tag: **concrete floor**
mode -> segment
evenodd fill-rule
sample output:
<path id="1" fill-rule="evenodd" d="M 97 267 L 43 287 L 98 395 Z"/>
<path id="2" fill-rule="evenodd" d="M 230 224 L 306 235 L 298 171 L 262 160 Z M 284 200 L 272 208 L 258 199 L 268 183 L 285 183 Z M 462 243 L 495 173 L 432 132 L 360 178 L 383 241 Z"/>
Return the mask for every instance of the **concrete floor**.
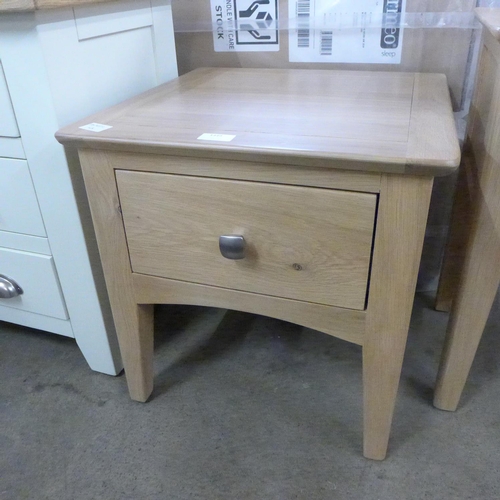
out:
<path id="1" fill-rule="evenodd" d="M 114 378 L 90 371 L 73 340 L 0 323 L 1 388 L 0 397 L 0 499 L 125 500 L 249 499 L 253 500 L 378 499 L 500 499 L 500 308 L 497 300 L 458 412 L 449 414 L 431 407 L 432 389 L 448 315 L 430 310 L 430 297 L 417 296 L 388 457 L 383 463 L 362 459 L 362 397 L 360 348 L 325 335 L 272 319 L 222 310 L 172 306 L 157 308 L 156 386 L 153 399 L 145 405 L 128 400 L 124 376 Z"/>

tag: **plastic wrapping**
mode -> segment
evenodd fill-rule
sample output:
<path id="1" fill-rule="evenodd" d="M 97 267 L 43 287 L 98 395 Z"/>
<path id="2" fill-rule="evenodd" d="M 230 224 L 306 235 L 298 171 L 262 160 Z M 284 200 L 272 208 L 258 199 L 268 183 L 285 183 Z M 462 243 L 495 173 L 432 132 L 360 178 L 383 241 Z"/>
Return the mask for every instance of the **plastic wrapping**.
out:
<path id="1" fill-rule="evenodd" d="M 307 12 L 308 22 L 311 29 L 388 28 L 396 27 L 408 29 L 417 28 L 478 28 L 473 12 L 474 6 L 493 7 L 500 7 L 500 0 L 480 0 L 471 2 L 466 0 L 425 1 L 419 0 L 393 0 L 395 12 L 391 12 L 391 0 L 310 0 L 278 1 L 280 15 L 262 18 L 265 22 L 265 26 L 261 25 L 261 29 L 285 31 L 300 28 L 304 21 L 304 16 Z M 240 18 L 236 15 L 231 21 L 224 20 L 224 16 L 218 17 L 210 12 L 212 0 L 173 0 L 176 32 L 216 32 L 222 30 L 246 30 L 247 20 L 253 17 Z M 262 10 L 271 11 L 272 0 L 241 0 L 245 7 L 257 4 L 251 11 L 257 12 Z M 228 0 L 226 4 L 231 4 L 233 10 L 237 10 L 237 0 Z M 221 0 L 219 3 L 224 11 L 226 0 Z"/>
<path id="2" fill-rule="evenodd" d="M 460 136 L 464 134 L 473 85 L 480 43 L 480 25 L 474 17 L 474 7 L 500 8 L 500 0 L 262 0 L 252 7 L 253 0 L 172 0 L 173 15 L 179 73 L 183 74 L 199 67 L 291 68 L 421 72 L 444 73 L 447 78 Z M 418 287 L 421 291 L 436 289 L 442 251 L 444 246 L 451 207 L 454 178 L 449 176 L 436 181 L 431 204 Z M 234 14 L 236 10 L 251 14 L 248 19 L 237 22 L 223 11 L 227 6 Z M 397 34 L 396 47 L 382 48 L 384 34 L 393 35 Z M 262 37 L 269 36 L 267 44 L 244 44 L 257 36 Z M 233 43 L 237 38 L 242 42 L 238 47 Z M 318 51 L 314 54 L 310 46 L 315 46 Z M 372 43 L 373 51 L 365 50 Z M 382 54 L 385 49 L 388 56 Z"/>
<path id="3" fill-rule="evenodd" d="M 256 0 L 173 0 L 172 5 L 179 71 L 182 74 L 202 66 L 233 67 L 307 68 L 436 72 L 447 74 L 454 109 L 458 111 L 464 107 L 471 52 L 474 40 L 474 32 L 480 27 L 473 14 L 477 0 Z M 243 12 L 251 13 L 247 18 L 237 16 Z M 266 36 L 268 43 L 248 43 L 262 41 Z M 393 43 L 381 43 L 385 33 L 385 40 Z M 499 3 L 490 0 L 487 4 Z"/>
<path id="4" fill-rule="evenodd" d="M 315 16 L 310 16 L 308 23 L 309 29 L 342 29 L 401 28 L 405 29 L 422 28 L 479 28 L 473 12 L 410 12 L 403 14 L 389 15 L 381 13 L 374 13 L 367 17 L 364 11 L 350 10 L 348 16 L 338 16 L 332 19 L 325 19 L 325 13 L 321 12 Z M 219 22 L 207 19 L 197 21 L 184 18 L 176 23 L 176 32 L 200 32 L 237 31 L 247 31 L 246 23 L 242 20 L 235 23 L 225 20 Z M 261 30 L 263 34 L 277 30 L 284 31 L 299 29 L 303 26 L 303 20 L 299 17 L 294 16 L 285 18 L 269 20 Z"/>

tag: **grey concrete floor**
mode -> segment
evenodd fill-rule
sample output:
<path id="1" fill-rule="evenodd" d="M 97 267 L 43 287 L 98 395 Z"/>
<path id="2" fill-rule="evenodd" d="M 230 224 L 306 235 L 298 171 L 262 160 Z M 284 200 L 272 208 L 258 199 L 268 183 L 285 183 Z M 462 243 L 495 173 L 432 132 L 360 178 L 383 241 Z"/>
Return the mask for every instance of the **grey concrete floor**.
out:
<path id="1" fill-rule="evenodd" d="M 90 371 L 73 340 L 0 323 L 1 372 L 0 443 L 0 496 L 1 500 L 44 499 L 74 500 L 247 499 L 265 500 L 320 499 L 499 499 L 500 495 L 500 310 L 497 299 L 458 412 L 450 414 L 432 408 L 432 389 L 448 315 L 432 311 L 430 296 L 418 296 L 415 305 L 388 456 L 383 463 L 362 458 L 362 393 L 360 348 L 326 335 L 272 319 L 236 312 L 192 307 L 158 306 L 156 321 L 155 392 L 147 405 L 129 401 L 124 376 L 114 378 Z"/>

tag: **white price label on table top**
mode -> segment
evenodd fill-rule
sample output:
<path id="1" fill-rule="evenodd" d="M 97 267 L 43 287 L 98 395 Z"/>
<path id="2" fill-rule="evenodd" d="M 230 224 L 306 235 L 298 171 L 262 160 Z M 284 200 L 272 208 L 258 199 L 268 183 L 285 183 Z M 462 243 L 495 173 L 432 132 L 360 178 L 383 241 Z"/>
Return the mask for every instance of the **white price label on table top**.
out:
<path id="1" fill-rule="evenodd" d="M 78 127 L 81 129 L 96 132 L 100 132 L 114 127 L 111 126 L 97 123 L 92 123 L 82 126 Z"/>
<path id="2" fill-rule="evenodd" d="M 236 135 L 225 134 L 215 133 L 205 133 L 196 138 L 199 140 L 214 141 L 229 142 L 233 140 L 236 136 Z"/>

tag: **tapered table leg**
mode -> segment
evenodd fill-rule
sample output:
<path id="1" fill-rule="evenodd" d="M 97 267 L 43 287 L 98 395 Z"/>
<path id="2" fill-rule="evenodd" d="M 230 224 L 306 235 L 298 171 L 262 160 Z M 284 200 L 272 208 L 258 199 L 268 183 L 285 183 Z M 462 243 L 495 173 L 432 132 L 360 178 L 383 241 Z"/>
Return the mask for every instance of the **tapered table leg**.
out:
<path id="1" fill-rule="evenodd" d="M 422 248 L 433 181 L 429 178 L 402 177 L 385 175 L 382 181 L 367 312 L 366 332 L 363 347 L 364 427 L 364 455 L 368 458 L 380 460 L 385 458 L 404 354 Z"/>

